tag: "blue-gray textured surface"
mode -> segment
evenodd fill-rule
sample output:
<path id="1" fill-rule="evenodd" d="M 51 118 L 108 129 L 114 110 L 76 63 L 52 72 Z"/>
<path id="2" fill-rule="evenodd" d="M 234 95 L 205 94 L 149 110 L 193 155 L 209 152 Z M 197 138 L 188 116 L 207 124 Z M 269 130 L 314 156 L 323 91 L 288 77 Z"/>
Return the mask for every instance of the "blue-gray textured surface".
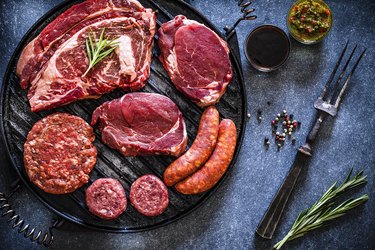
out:
<path id="1" fill-rule="evenodd" d="M 375 43 L 375 3 L 371 0 L 361 1 L 349 0 L 345 1 L 333 0 L 327 1 L 334 14 L 334 26 L 330 34 L 322 43 L 312 46 L 301 45 L 292 40 L 291 56 L 285 65 L 276 72 L 260 73 L 249 66 L 243 53 L 242 46 L 247 33 L 257 26 L 266 23 L 275 24 L 286 30 L 285 16 L 292 1 L 254 1 L 253 5 L 256 9 L 257 20 L 241 23 L 237 29 L 248 96 L 247 103 L 252 116 L 248 122 L 245 138 L 237 163 L 227 179 L 212 197 L 196 211 L 175 223 L 152 231 L 130 234 L 113 234 L 90 231 L 68 223 L 55 232 L 55 242 L 52 249 L 121 249 L 158 249 L 162 248 L 175 249 L 270 249 L 287 231 L 300 211 L 308 207 L 338 178 L 342 179 L 352 165 L 357 169 L 364 169 L 370 182 L 350 195 L 369 194 L 370 200 L 364 205 L 322 230 L 318 230 L 288 244 L 290 249 L 375 249 L 375 243 L 375 148 L 374 143 L 375 121 L 374 57 Z M 254 233 L 258 223 L 286 174 L 293 159 L 297 145 L 302 143 L 315 114 L 312 104 L 319 93 L 332 68 L 340 50 L 347 39 L 369 49 L 353 79 L 336 120 L 328 119 L 321 129 L 315 148 L 315 154 L 308 168 L 303 171 L 277 230 L 272 240 L 260 240 Z M 4 74 L 6 66 L 18 42 L 35 21 L 60 1 L 56 0 L 2 0 L 0 4 L 0 76 Z M 262 146 L 264 136 L 270 135 L 269 119 L 283 108 L 293 112 L 297 118 L 303 121 L 303 125 L 297 136 L 297 144 L 293 146 L 289 144 L 278 153 L 273 145 L 267 152 Z M 25 189 L 11 199 L 14 208 L 31 223 L 45 230 L 54 216 Z M 190 1 L 218 27 L 233 23 L 240 14 L 235 1 L 224 0 Z M 0 218 L 0 249 L 36 249 L 41 248 L 21 236 Z M 9 191 L 5 155 L 1 152 L 0 191 Z M 265 122 L 258 124 L 255 118 L 257 109 L 262 109 Z"/>

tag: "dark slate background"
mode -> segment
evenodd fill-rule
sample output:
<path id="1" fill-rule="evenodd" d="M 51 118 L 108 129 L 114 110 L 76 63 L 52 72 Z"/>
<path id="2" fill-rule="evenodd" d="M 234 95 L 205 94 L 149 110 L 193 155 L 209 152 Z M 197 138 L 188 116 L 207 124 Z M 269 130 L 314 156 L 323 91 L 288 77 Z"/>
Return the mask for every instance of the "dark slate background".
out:
<path id="1" fill-rule="evenodd" d="M 259 19 L 241 23 L 237 29 L 248 96 L 247 103 L 252 116 L 249 120 L 243 145 L 236 165 L 225 182 L 205 204 L 191 214 L 175 223 L 148 232 L 128 234 L 113 234 L 90 231 L 75 225 L 68 223 L 55 232 L 55 242 L 52 249 L 146 249 L 174 248 L 181 249 L 269 249 L 286 234 L 298 213 L 312 204 L 338 178 L 342 180 L 352 165 L 356 170 L 364 169 L 370 183 L 349 194 L 356 197 L 366 192 L 371 198 L 366 204 L 322 230 L 318 230 L 286 245 L 291 249 L 375 249 L 375 243 L 375 150 L 374 143 L 375 121 L 374 55 L 375 43 L 375 2 L 371 0 L 327 0 L 334 14 L 334 26 L 328 37 L 321 44 L 310 46 L 302 45 L 292 40 L 292 49 L 290 57 L 286 64 L 276 72 L 268 73 L 257 72 L 247 63 L 242 48 L 245 37 L 253 28 L 264 23 L 275 24 L 286 31 L 286 14 L 292 1 L 256 1 L 252 4 Z M 254 234 L 257 225 L 288 170 L 298 144 L 301 144 L 316 113 L 312 104 L 318 95 L 336 60 L 339 52 L 348 38 L 352 44 L 358 43 L 360 48 L 368 47 L 367 52 L 351 82 L 350 88 L 339 113 L 335 120 L 329 118 L 322 127 L 311 164 L 303 171 L 277 230 L 272 240 L 262 240 Z M 4 74 L 6 66 L 15 47 L 32 24 L 46 12 L 61 1 L 57 0 L 1 0 L 0 5 L 0 76 Z M 294 147 L 288 143 L 279 153 L 273 144 L 267 152 L 263 147 L 263 138 L 271 133 L 269 122 L 272 117 L 283 109 L 293 112 L 296 118 L 302 121 L 303 125 L 297 136 L 297 143 Z M 22 190 L 11 199 L 13 206 L 28 222 L 46 230 L 54 216 L 26 190 Z M 217 0 L 195 0 L 190 2 L 219 27 L 233 24 L 240 14 L 235 1 Z M 0 218 L 0 249 L 37 249 L 42 248 L 19 235 L 7 224 L 4 218 Z M 2 150 L 0 154 L 0 192 L 9 192 L 9 165 Z M 264 123 L 258 124 L 255 118 L 258 109 L 263 110 Z"/>

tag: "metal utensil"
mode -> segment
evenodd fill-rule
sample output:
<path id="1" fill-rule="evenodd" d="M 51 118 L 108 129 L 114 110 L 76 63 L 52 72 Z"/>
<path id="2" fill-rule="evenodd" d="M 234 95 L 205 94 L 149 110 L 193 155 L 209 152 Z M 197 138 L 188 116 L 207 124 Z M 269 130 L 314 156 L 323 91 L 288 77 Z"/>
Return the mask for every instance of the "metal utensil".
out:
<path id="1" fill-rule="evenodd" d="M 347 42 L 327 82 L 324 87 L 322 92 L 314 104 L 314 106 L 318 111 L 316 120 L 307 137 L 305 144 L 299 147 L 293 164 L 286 178 L 276 194 L 258 226 L 256 231 L 262 238 L 271 239 L 280 219 L 289 197 L 292 191 L 302 169 L 309 160 L 312 153 L 312 145 L 316 138 L 321 125 L 325 118 L 329 115 L 333 117 L 336 115 L 343 95 L 353 74 L 364 54 L 366 49 L 362 52 L 348 75 L 339 92 L 337 91 L 343 76 L 356 50 L 357 46 L 353 49 L 334 85 L 331 88 L 330 93 L 327 97 L 327 92 L 334 78 L 343 58 L 348 46 L 348 42 Z M 335 102 L 332 100 L 335 95 L 337 95 Z"/>

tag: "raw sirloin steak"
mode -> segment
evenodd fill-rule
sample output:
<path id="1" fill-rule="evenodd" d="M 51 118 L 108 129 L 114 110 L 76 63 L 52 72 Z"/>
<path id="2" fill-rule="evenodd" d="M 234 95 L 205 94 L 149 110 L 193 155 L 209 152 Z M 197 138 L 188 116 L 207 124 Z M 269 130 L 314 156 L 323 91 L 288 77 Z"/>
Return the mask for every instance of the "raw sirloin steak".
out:
<path id="1" fill-rule="evenodd" d="M 148 155 L 156 155 L 160 154 L 178 156 L 185 150 L 187 142 L 187 135 L 185 125 L 182 114 L 175 103 L 167 97 L 162 95 L 151 93 L 143 93 L 138 92 L 126 94 L 120 98 L 105 103 L 100 106 L 94 111 L 91 124 L 95 125 L 98 121 L 101 132 L 102 141 L 111 147 L 118 150 L 125 156 Z"/>
<path id="2" fill-rule="evenodd" d="M 158 32 L 159 37 L 158 44 L 161 50 L 160 59 L 177 89 L 183 93 L 200 106 L 205 107 L 217 103 L 225 91 L 228 84 L 232 78 L 232 74 L 231 63 L 229 57 L 229 50 L 226 42 L 210 29 L 204 25 L 192 20 L 186 19 L 186 16 L 178 15 L 174 19 L 162 25 Z"/>
<path id="3" fill-rule="evenodd" d="M 24 49 L 17 64 L 17 73 L 21 81 L 21 87 L 25 89 L 30 85 L 28 96 L 32 112 L 58 107 L 80 99 L 91 98 L 96 98 L 117 88 L 134 91 L 143 87 L 150 73 L 151 52 L 155 30 L 156 14 L 150 9 L 146 9 L 138 2 L 134 0 L 89 0 L 73 6 L 55 19 L 33 40 Z M 82 77 L 89 64 L 85 43 L 90 31 L 98 38 L 103 29 L 105 29 L 104 37 L 115 38 L 119 44 L 115 51 L 94 66 L 85 77 Z"/>

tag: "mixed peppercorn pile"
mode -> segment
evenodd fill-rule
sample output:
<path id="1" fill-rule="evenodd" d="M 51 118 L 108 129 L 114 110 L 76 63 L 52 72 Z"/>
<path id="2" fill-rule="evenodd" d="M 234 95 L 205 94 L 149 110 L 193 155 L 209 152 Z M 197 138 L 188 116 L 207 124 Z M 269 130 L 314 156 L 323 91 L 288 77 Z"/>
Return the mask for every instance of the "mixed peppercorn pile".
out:
<path id="1" fill-rule="evenodd" d="M 294 119 L 294 115 L 292 114 L 288 114 L 286 110 L 284 110 L 281 114 L 277 114 L 275 118 L 271 121 L 272 131 L 272 135 L 276 136 L 275 137 L 275 143 L 279 149 L 280 148 L 284 145 L 286 138 L 290 138 L 291 139 L 293 144 L 295 144 L 296 140 L 293 134 L 296 130 L 300 128 L 301 124 L 301 122 Z M 270 145 L 270 139 L 266 137 L 265 136 L 264 143 L 267 147 Z M 258 110 L 258 121 L 262 120 L 261 115 L 261 111 Z M 278 131 L 279 128 L 281 128 L 281 131 Z"/>

